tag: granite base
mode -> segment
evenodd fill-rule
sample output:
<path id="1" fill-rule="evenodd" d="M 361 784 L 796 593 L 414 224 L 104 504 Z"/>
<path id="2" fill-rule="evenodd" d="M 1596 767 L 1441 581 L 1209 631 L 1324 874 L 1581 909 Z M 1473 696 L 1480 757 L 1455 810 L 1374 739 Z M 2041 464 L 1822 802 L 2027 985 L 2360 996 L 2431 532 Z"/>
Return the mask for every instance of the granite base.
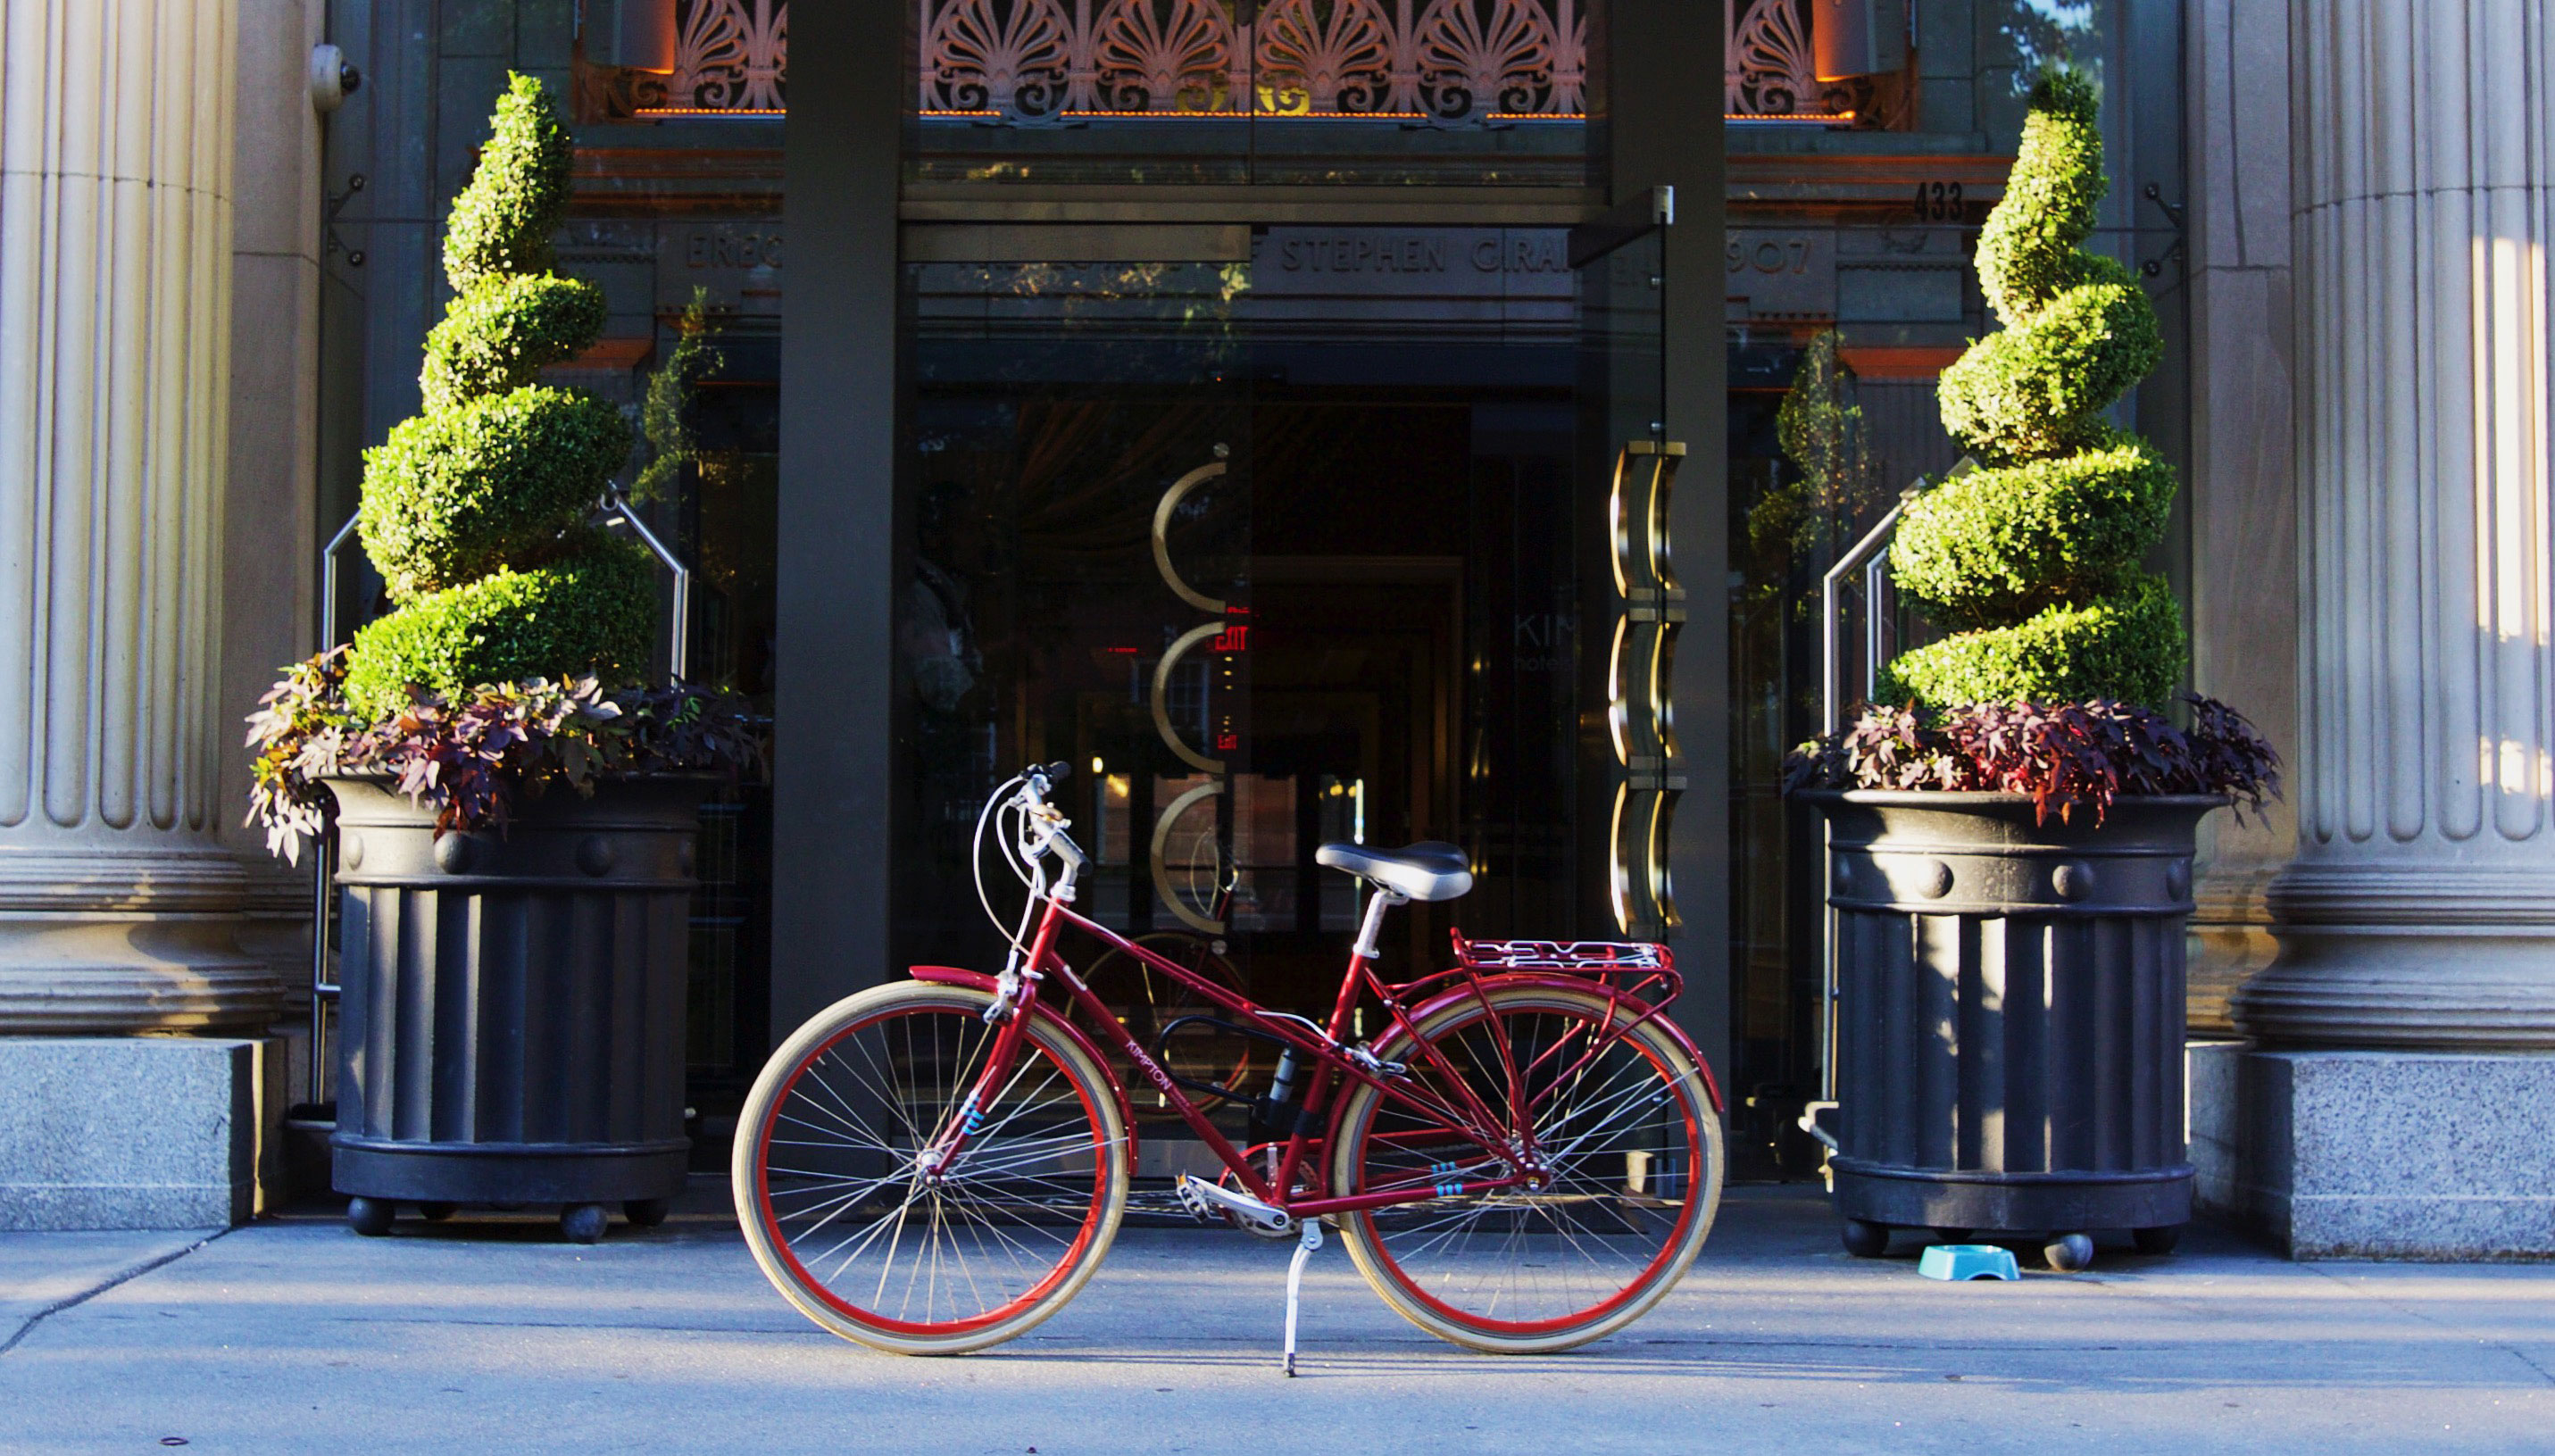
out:
<path id="1" fill-rule="evenodd" d="M 2255 1232 L 2297 1259 L 2471 1261 L 2555 1259 L 2555 1054 L 2256 1050 L 2242 1042 L 2193 1042 L 2188 1046 L 2189 1144 L 2200 1207 Z"/>
<path id="2" fill-rule="evenodd" d="M 129 1037 L 0 1037 L 0 1231 L 210 1228 L 244 1222 L 262 1209 L 267 1188 L 280 1188 L 286 1063 L 280 1038 Z"/>

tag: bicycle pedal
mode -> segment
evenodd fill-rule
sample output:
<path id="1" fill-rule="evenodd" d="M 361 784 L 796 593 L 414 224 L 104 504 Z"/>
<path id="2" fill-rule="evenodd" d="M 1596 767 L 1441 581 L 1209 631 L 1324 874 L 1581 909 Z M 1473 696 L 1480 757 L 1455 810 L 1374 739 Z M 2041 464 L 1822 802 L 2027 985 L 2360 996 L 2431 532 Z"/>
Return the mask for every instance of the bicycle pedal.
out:
<path id="1" fill-rule="evenodd" d="M 1174 1187 L 1181 1203 L 1204 1224 L 1219 1216 L 1251 1231 L 1281 1236 L 1293 1230 L 1296 1224 L 1290 1215 L 1246 1193 L 1230 1189 L 1191 1174 L 1182 1174 Z"/>

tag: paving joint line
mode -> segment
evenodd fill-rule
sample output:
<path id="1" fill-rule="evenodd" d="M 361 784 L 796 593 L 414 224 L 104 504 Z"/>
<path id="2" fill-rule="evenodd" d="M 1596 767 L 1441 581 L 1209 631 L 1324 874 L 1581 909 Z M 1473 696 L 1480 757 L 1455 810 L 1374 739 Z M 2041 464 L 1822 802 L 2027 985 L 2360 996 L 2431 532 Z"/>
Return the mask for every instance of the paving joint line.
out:
<path id="1" fill-rule="evenodd" d="M 2291 1261 L 2370 1302 L 2394 1310 L 2398 1314 L 2447 1333 L 2451 1332 L 2448 1326 L 2418 1306 L 2406 1303 L 2374 1287 L 2354 1282 L 2338 1271 L 2325 1267 L 2325 1261 Z M 2477 1343 L 2511 1356 L 2550 1386 L 2555 1386 L 2555 1376 L 2513 1343 L 2488 1339 Z"/>
<path id="2" fill-rule="evenodd" d="M 148 1259 L 115 1274 L 90 1288 L 68 1295 L 35 1312 L 4 1342 L 0 1342 L 0 1357 L 5 1357 L 27 1339 L 40 1324 L 53 1315 L 68 1310 L 136 1278 L 181 1260 L 233 1231 L 224 1227 L 181 1249 Z"/>

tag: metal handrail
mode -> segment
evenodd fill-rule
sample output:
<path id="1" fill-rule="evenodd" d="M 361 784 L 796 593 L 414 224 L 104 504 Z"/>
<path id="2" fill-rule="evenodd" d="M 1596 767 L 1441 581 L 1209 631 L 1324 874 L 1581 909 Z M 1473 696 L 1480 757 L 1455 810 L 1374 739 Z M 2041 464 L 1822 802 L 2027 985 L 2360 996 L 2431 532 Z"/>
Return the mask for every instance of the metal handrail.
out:
<path id="1" fill-rule="evenodd" d="M 1877 608 L 1886 558 L 1884 554 L 1906 508 L 1929 484 L 1921 476 L 1907 487 L 1885 515 L 1823 574 L 1821 585 L 1822 651 L 1821 734 L 1830 736 L 1841 730 L 1843 701 L 1840 625 L 1843 614 L 1841 587 L 1847 574 L 1860 567 L 1864 570 L 1866 644 L 1863 700 L 1869 701 L 1878 688 L 1878 667 L 1881 646 L 1881 615 Z"/>
<path id="2" fill-rule="evenodd" d="M 616 483 L 609 487 L 602 503 L 605 527 L 625 523 L 673 577 L 670 612 L 669 662 L 670 682 L 680 683 L 687 675 L 691 570 L 645 525 L 629 502 L 622 486 Z"/>
<path id="3" fill-rule="evenodd" d="M 319 1105 L 327 1088 L 326 1006 L 340 998 L 342 988 L 328 977 L 326 930 L 333 874 L 334 836 L 324 829 L 314 841 L 311 936 L 310 1058 L 305 1081 L 306 1104 Z M 617 482 L 608 488 L 599 505 L 603 526 L 626 525 L 672 575 L 669 657 L 669 680 L 679 684 L 687 673 L 691 571 L 640 518 Z M 337 617 L 338 555 L 358 532 L 360 512 L 350 516 L 322 548 L 320 567 L 320 652 L 338 646 Z"/>
<path id="4" fill-rule="evenodd" d="M 327 930 L 335 836 L 324 827 L 314 838 L 312 894 L 309 1061 L 305 1079 L 305 1102 L 314 1107 L 322 1103 L 326 1089 L 328 1061 L 326 1006 L 340 996 L 340 987 L 328 978 Z M 351 515 L 326 544 L 321 553 L 320 622 L 321 653 L 337 646 L 337 555 L 356 535 L 361 512 Z"/>
<path id="5" fill-rule="evenodd" d="M 1841 628 L 1844 611 L 1841 589 L 1850 572 L 1863 572 L 1865 629 L 1863 688 L 1859 701 L 1870 701 L 1878 691 L 1879 667 L 1883 653 L 1883 615 L 1880 604 L 1887 561 L 1886 550 L 1906 510 L 1933 482 L 1920 475 L 1906 487 L 1885 515 L 1823 574 L 1821 584 L 1821 641 L 1822 651 L 1821 733 L 1830 737 L 1841 731 L 1844 702 Z M 1807 1105 L 1795 1124 L 1834 1153 L 1838 1147 L 1835 1137 L 1817 1123 L 1819 1113 L 1837 1107 L 1838 979 L 1835 912 L 1822 890 L 1821 927 L 1820 1099 Z M 1822 823 L 1822 880 L 1832 851 L 1832 826 Z M 1949 480 L 1978 467 L 1966 457 L 1943 477 Z"/>

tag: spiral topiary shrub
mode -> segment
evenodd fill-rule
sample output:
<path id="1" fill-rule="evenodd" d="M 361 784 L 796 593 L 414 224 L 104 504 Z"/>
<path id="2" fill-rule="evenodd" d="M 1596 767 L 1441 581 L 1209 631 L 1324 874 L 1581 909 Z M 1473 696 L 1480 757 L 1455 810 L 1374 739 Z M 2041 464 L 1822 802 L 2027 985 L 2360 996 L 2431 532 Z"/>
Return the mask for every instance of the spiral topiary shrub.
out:
<path id="1" fill-rule="evenodd" d="M 2083 74 L 2055 70 L 2035 85 L 2007 192 L 1983 227 L 1976 254 L 1982 289 L 2004 327 L 1974 345 L 1941 376 L 1938 398 L 1946 430 L 1985 467 L 1950 479 L 1914 500 L 1900 522 L 1890 558 L 1897 585 L 1953 635 L 1899 656 L 1884 670 L 1883 697 L 1933 709 L 1988 702 L 2057 703 L 2105 699 L 2160 707 L 2175 693 L 2188 650 L 2179 609 L 2165 583 L 2139 564 L 2163 533 L 2177 483 L 2173 468 L 2143 440 L 2111 427 L 2099 417 L 2153 368 L 2161 351 L 2157 323 L 2145 294 L 2119 261 L 2082 251 L 2105 190 L 2096 91 Z"/>
<path id="2" fill-rule="evenodd" d="M 584 525 L 632 445 L 620 410 L 593 395 L 535 384 L 539 370 L 581 353 L 602 331 L 606 310 L 599 289 L 555 274 L 551 241 L 568 201 L 569 135 L 554 102 L 535 78 L 512 75 L 472 180 L 452 206 L 443 261 L 456 296 L 428 338 L 421 381 L 424 409 L 366 454 L 358 532 L 397 609 L 357 632 L 343 687 L 351 708 L 376 720 L 398 714 L 417 687 L 450 698 L 487 684 L 595 676 L 607 687 L 632 680 L 644 667 L 654 616 L 653 564 L 641 546 Z"/>

